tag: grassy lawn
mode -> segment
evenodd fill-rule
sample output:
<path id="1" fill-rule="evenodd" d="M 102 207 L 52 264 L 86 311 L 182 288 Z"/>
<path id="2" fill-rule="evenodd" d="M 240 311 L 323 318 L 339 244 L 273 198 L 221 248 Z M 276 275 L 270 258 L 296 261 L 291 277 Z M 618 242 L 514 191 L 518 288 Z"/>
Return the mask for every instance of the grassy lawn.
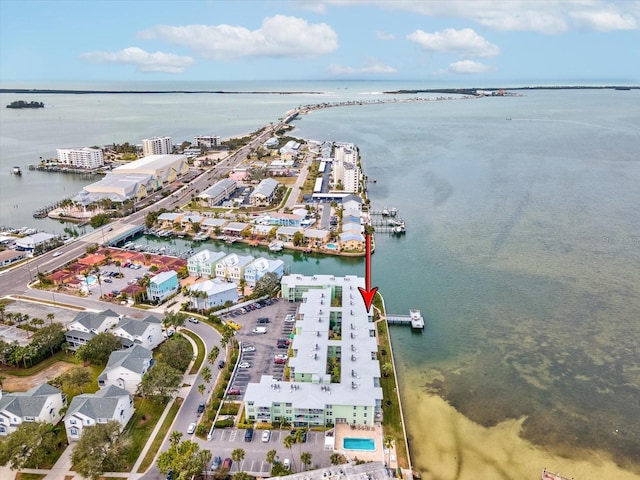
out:
<path id="1" fill-rule="evenodd" d="M 189 373 L 192 374 L 196 374 L 200 369 L 205 359 L 205 347 L 204 343 L 200 337 L 193 333 L 187 330 L 181 330 L 182 335 L 188 336 L 196 343 L 197 349 L 197 355 L 193 365 Z"/>
<path id="2" fill-rule="evenodd" d="M 390 435 L 394 437 L 397 460 L 399 465 L 404 468 L 409 468 L 408 455 L 405 446 L 405 438 L 406 434 L 400 412 L 400 402 L 399 393 L 396 389 L 396 384 L 395 369 L 386 377 L 382 376 L 380 380 L 381 386 L 383 390 L 383 420 L 382 424 L 385 435 Z M 390 342 L 387 324 L 381 321 L 376 323 L 379 341 L 378 353 L 381 364 L 392 362 Z M 378 293 L 374 298 L 374 305 L 378 310 L 383 311 L 382 301 Z"/>
<path id="3" fill-rule="evenodd" d="M 43 474 L 25 473 L 17 472 L 15 476 L 15 480 L 38 480 L 43 479 L 46 475 L 47 474 Z"/>
<path id="4" fill-rule="evenodd" d="M 4 367 L 0 370 L 4 373 L 20 377 L 27 377 L 35 374 L 49 367 L 58 361 L 62 361 L 75 364 L 81 364 L 73 355 L 67 355 L 64 351 L 60 351 L 52 356 L 47 358 L 35 365 L 26 369 L 11 367 Z"/>
<path id="5" fill-rule="evenodd" d="M 152 443 L 146 455 L 141 464 L 137 473 L 144 473 L 151 465 L 166 436 L 168 433 L 182 402 L 182 398 L 177 398 L 171 407 L 157 434 Z"/>
<path id="6" fill-rule="evenodd" d="M 134 398 L 135 413 L 124 431 L 126 438 L 131 442 L 124 455 L 124 471 L 129 471 L 134 465 L 157 423 L 166 405 L 157 403 L 139 398 Z"/>

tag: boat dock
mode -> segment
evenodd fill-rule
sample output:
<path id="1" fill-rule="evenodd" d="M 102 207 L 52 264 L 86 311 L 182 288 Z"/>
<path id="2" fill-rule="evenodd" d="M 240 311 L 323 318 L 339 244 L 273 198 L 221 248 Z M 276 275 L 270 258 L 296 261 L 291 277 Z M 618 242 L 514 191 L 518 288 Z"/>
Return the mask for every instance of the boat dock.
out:
<path id="1" fill-rule="evenodd" d="M 398 210 L 395 208 L 390 208 L 386 207 L 382 209 L 371 209 L 369 212 L 370 216 L 370 220 L 369 224 L 374 227 L 375 231 L 381 233 L 404 234 L 406 233 L 406 224 L 404 220 L 398 217 Z"/>
<path id="2" fill-rule="evenodd" d="M 424 329 L 424 319 L 421 314 L 421 311 L 416 309 L 411 309 L 409 315 L 386 315 L 386 319 L 388 324 L 397 324 L 410 325 L 414 329 Z"/>

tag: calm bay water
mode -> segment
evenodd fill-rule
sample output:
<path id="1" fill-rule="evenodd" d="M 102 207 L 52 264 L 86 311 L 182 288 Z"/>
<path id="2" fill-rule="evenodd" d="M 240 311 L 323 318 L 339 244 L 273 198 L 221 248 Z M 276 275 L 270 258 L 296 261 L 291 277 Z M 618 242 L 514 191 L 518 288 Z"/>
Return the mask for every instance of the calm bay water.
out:
<path id="1" fill-rule="evenodd" d="M 525 96 L 330 108 L 297 119 L 294 134 L 302 138 L 353 142 L 359 145 L 367 175 L 378 180 L 368 186 L 373 205 L 397 207 L 409 230 L 404 238 L 378 235 L 371 276 L 392 312 L 405 313 L 410 308 L 420 308 L 428 321 L 425 332 L 417 335 L 401 327 L 391 329 L 415 465 L 427 479 L 536 478 L 544 466 L 581 479 L 636 479 L 640 473 L 640 232 L 640 109 L 640 91 L 530 91 Z M 229 137 L 257 129 L 296 105 L 353 98 L 378 98 L 372 92 L 407 86 L 351 84 L 345 86 L 304 84 L 290 90 L 331 91 L 328 95 L 75 95 L 38 96 L 48 107 L 40 111 L 1 112 L 0 146 L 1 224 L 42 226 L 30 217 L 33 209 L 87 183 L 67 176 L 29 172 L 19 180 L 8 174 L 11 165 L 31 163 L 39 156 L 54 156 L 56 147 L 139 141 L 151 135 L 171 135 L 178 142 L 204 132 Z M 285 254 L 294 273 L 364 274 L 363 261 Z M 2 95 L 4 105 L 20 96 Z"/>

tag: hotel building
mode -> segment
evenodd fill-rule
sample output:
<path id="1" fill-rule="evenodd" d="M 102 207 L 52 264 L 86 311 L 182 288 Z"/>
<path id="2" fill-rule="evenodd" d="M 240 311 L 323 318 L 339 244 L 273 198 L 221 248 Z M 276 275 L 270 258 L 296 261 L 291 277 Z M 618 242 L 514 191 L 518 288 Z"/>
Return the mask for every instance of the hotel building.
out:
<path id="1" fill-rule="evenodd" d="M 86 148 L 65 148 L 57 149 L 57 154 L 58 162 L 80 168 L 93 169 L 104 165 L 103 153 L 101 149 L 97 149 L 85 147 Z"/>
<path id="2" fill-rule="evenodd" d="M 146 139 L 142 140 L 143 152 L 143 156 L 160 155 L 166 155 L 171 154 L 173 149 L 172 138 L 170 137 L 152 137 L 154 138 Z"/>

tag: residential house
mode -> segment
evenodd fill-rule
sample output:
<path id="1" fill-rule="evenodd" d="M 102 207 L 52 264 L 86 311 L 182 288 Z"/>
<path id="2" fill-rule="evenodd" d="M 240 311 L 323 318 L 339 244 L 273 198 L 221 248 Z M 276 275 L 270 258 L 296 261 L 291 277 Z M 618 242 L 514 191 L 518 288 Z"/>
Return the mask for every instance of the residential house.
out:
<path id="1" fill-rule="evenodd" d="M 201 228 L 206 231 L 210 233 L 215 233 L 216 229 L 220 229 L 221 232 L 223 227 L 229 222 L 225 219 L 213 218 L 205 218 L 201 223 Z"/>
<path id="2" fill-rule="evenodd" d="M 126 350 L 120 350 L 112 352 L 104 370 L 98 377 L 98 383 L 101 388 L 113 385 L 125 390 L 132 394 L 136 393 L 138 385 L 142 380 L 143 375 L 153 366 L 154 362 L 151 350 L 140 345 L 135 345 L 131 348 Z"/>
<path id="3" fill-rule="evenodd" d="M 4 393 L 0 390 L 0 436 L 5 436 L 14 432 L 20 424 L 27 422 L 44 422 L 55 424 L 61 419 L 60 412 L 66 405 L 66 395 L 59 389 L 50 385 L 45 383 L 34 387 L 26 392 Z"/>
<path id="4" fill-rule="evenodd" d="M 147 288 L 147 295 L 150 301 L 158 303 L 162 303 L 167 298 L 174 294 L 178 293 L 180 287 L 176 271 L 171 270 L 169 271 L 162 272 L 150 278 L 148 287 Z"/>
<path id="5" fill-rule="evenodd" d="M 328 230 L 318 229 L 314 229 L 308 228 L 303 231 L 304 238 L 307 245 L 311 247 L 318 247 L 326 244 L 329 238 L 330 233 Z"/>
<path id="6" fill-rule="evenodd" d="M 78 313 L 71 323 L 67 326 L 68 330 L 65 334 L 65 340 L 70 346 L 70 350 L 76 350 L 79 346 L 83 345 L 92 338 L 101 333 L 109 331 L 119 322 L 120 316 L 115 312 L 111 310 L 97 313 L 93 312 L 84 312 Z"/>
<path id="7" fill-rule="evenodd" d="M 346 196 L 342 198 L 343 215 L 351 215 L 355 216 L 360 217 L 362 210 L 362 198 L 356 195 L 351 194 Z"/>
<path id="8" fill-rule="evenodd" d="M 344 251 L 363 251 L 366 247 L 366 240 L 365 236 L 358 232 L 351 231 L 342 232 L 339 236 L 340 240 L 341 248 Z"/>
<path id="9" fill-rule="evenodd" d="M 205 249 L 198 252 L 189 258 L 187 262 L 187 268 L 190 276 L 199 277 L 214 277 L 216 273 L 216 265 L 220 260 L 226 256 L 226 253 L 220 252 L 215 252 Z"/>
<path id="10" fill-rule="evenodd" d="M 280 184 L 279 182 L 271 178 L 267 178 L 260 182 L 249 196 L 250 204 L 253 206 L 268 206 L 274 198 Z"/>
<path id="11" fill-rule="evenodd" d="M 197 310 L 206 310 L 218 306 L 223 305 L 228 301 L 234 303 L 238 302 L 238 289 L 235 283 L 224 281 L 218 278 L 215 278 L 192 284 L 189 286 L 189 290 L 197 294 L 190 296 L 191 308 Z"/>
<path id="12" fill-rule="evenodd" d="M 236 181 L 229 179 L 224 179 L 217 182 L 217 183 L 200 193 L 197 198 L 210 207 L 215 207 L 225 200 L 229 199 L 235 191 L 237 187 Z"/>
<path id="13" fill-rule="evenodd" d="M 64 420 L 68 441 L 77 441 L 81 436 L 85 428 L 101 423 L 106 423 L 111 420 L 117 421 L 121 426 L 122 431 L 134 413 L 133 395 L 126 390 L 114 385 L 109 385 L 92 394 L 81 394 L 74 397 L 65 415 Z"/>
<path id="14" fill-rule="evenodd" d="M 248 264 L 254 260 L 254 257 L 249 255 L 244 256 L 233 253 L 225 257 L 216 264 L 216 277 L 220 279 L 231 281 L 237 284 L 244 279 L 245 269 Z"/>
<path id="15" fill-rule="evenodd" d="M 278 259 L 274 260 L 262 257 L 255 260 L 246 266 L 244 274 L 244 278 L 247 285 L 251 286 L 255 286 L 258 281 L 267 273 L 272 273 L 277 276 L 278 280 L 284 273 L 284 267 L 285 265 L 283 261 Z"/>
<path id="16" fill-rule="evenodd" d="M 180 213 L 164 212 L 158 216 L 158 222 L 160 222 L 160 227 L 164 229 L 172 229 L 175 223 L 179 223 L 181 219 L 184 214 Z"/>
<path id="17" fill-rule="evenodd" d="M 122 339 L 123 347 L 128 348 L 137 345 L 139 345 L 151 350 L 157 347 L 164 339 L 161 320 L 152 315 L 150 315 L 141 320 L 128 317 L 123 317 L 113 331 L 113 334 Z"/>
<path id="18" fill-rule="evenodd" d="M 247 223 L 241 222 L 230 222 L 224 226 L 222 230 L 224 235 L 234 237 L 240 237 L 242 232 L 248 227 L 251 226 Z"/>
<path id="19" fill-rule="evenodd" d="M 296 232 L 302 231 L 302 229 L 297 227 L 279 227 L 276 234 L 277 239 L 286 242 L 292 242 L 294 236 Z"/>

